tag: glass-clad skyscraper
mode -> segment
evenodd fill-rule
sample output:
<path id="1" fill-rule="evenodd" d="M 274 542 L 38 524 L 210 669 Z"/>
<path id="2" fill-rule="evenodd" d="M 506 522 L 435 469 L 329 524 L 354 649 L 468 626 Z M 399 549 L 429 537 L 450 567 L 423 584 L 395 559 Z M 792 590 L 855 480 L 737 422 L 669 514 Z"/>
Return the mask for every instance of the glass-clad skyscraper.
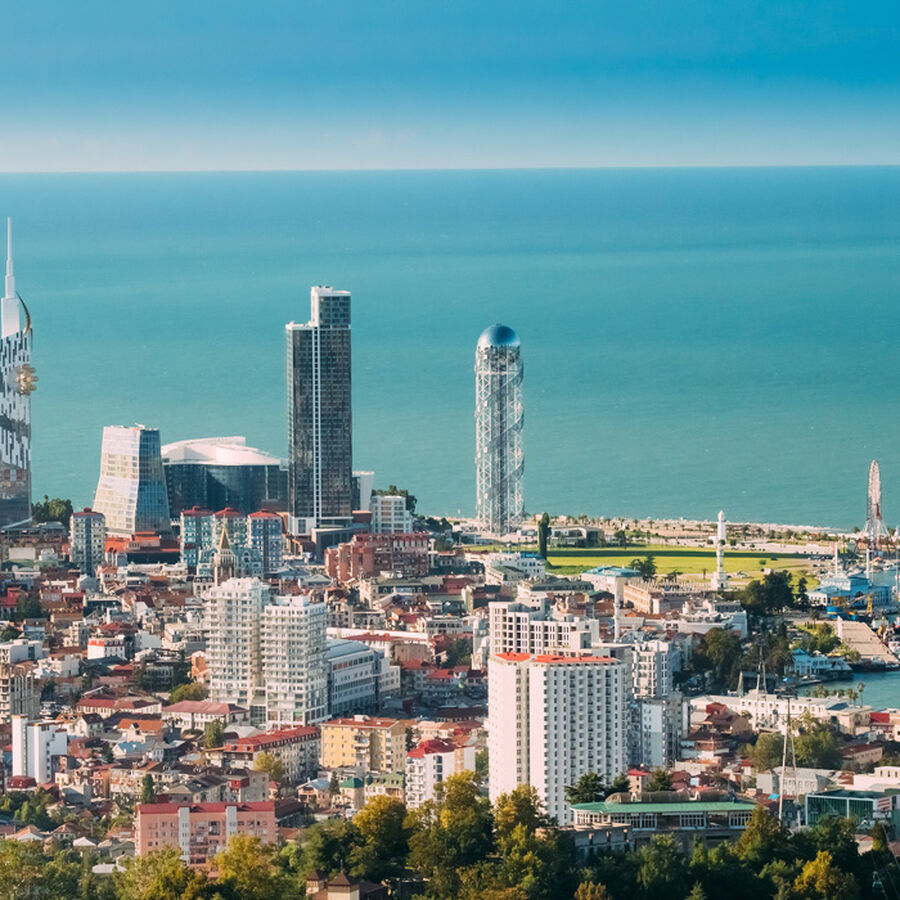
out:
<path id="1" fill-rule="evenodd" d="M 100 475 L 93 508 L 104 515 L 108 534 L 118 536 L 130 536 L 139 532 L 152 532 L 167 536 L 171 534 L 171 523 L 161 456 L 160 436 L 158 429 L 136 426 L 106 426 L 103 431 Z"/>
<path id="2" fill-rule="evenodd" d="M 311 318 L 307 324 L 290 323 L 286 325 L 288 421 L 288 489 L 292 531 L 308 533 L 314 526 L 347 524 L 352 515 L 352 458 L 350 292 L 317 285 L 311 289 Z"/>
<path id="3" fill-rule="evenodd" d="M 0 346 L 0 527 L 9 527 L 28 523 L 31 518 L 31 441 L 30 394 L 34 390 L 37 379 L 30 364 L 32 337 L 31 321 L 27 309 L 16 291 L 11 248 L 11 224 L 8 219 L 8 247 L 4 295 L 2 299 Z M 24 325 L 20 319 L 24 312 Z"/>
<path id="4" fill-rule="evenodd" d="M 523 369 L 520 341 L 515 331 L 504 325 L 496 324 L 486 329 L 479 338 L 476 349 L 475 371 L 476 383 L 476 512 L 481 528 L 494 535 L 505 535 L 520 523 L 523 512 L 523 497 L 522 486 L 524 467 L 522 436 L 524 421 L 522 397 Z"/>

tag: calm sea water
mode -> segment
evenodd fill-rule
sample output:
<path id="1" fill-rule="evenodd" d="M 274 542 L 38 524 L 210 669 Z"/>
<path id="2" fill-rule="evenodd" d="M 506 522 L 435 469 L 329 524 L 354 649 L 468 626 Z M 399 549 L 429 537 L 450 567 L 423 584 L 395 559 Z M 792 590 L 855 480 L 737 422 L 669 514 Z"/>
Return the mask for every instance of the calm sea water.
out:
<path id="1" fill-rule="evenodd" d="M 900 671 L 890 671 L 892 672 L 856 673 L 852 679 L 825 684 L 826 689 L 831 690 L 841 689 L 845 690 L 856 689 L 860 683 L 865 686 L 861 698 L 858 702 L 879 709 L 900 707 Z M 806 695 L 815 693 L 814 686 L 800 689 L 799 694 Z"/>
<path id="2" fill-rule="evenodd" d="M 498 320 L 515 327 L 522 339 L 526 371 L 526 504 L 529 511 L 711 517 L 723 506 L 729 518 L 861 526 L 868 461 L 881 458 L 886 517 L 900 522 L 900 310 L 900 169 L 726 170 L 0 176 L 0 214 L 14 216 L 17 284 L 33 315 L 39 387 L 33 398 L 35 493 L 70 496 L 80 505 L 93 498 L 103 424 L 142 422 L 160 427 L 164 440 L 237 433 L 264 449 L 284 454 L 284 322 L 307 320 L 309 285 L 324 282 L 353 291 L 355 467 L 376 469 L 378 484 L 398 483 L 415 493 L 426 511 L 473 511 L 473 352 L 480 330 Z"/>

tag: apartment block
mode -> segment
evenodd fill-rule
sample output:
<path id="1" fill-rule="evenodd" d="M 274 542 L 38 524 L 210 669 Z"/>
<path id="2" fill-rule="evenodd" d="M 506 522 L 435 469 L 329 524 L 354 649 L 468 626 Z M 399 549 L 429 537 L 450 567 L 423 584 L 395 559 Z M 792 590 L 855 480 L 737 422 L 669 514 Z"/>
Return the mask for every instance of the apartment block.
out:
<path id="1" fill-rule="evenodd" d="M 142 856 L 164 848 L 176 847 L 181 850 L 182 859 L 191 866 L 205 865 L 221 850 L 232 836 L 240 834 L 257 837 L 265 844 L 276 840 L 277 834 L 274 801 L 250 803 L 142 804 L 137 807 L 135 836 L 136 854 Z"/>
<path id="2" fill-rule="evenodd" d="M 447 778 L 465 771 L 474 771 L 475 763 L 475 746 L 458 746 L 448 741 L 432 739 L 422 741 L 407 754 L 406 773 L 406 804 L 409 809 L 415 808 L 435 798 L 437 789 Z"/>
<path id="3" fill-rule="evenodd" d="M 626 770 L 627 738 L 626 682 L 628 675 L 626 664 L 612 657 L 514 653 L 494 654 L 489 661 L 489 784 L 491 800 L 525 782 L 535 787 L 549 815 L 563 824 L 571 823 L 572 813 L 564 793 L 565 786 L 574 784 L 585 772 L 595 772 L 608 782 Z"/>
<path id="4" fill-rule="evenodd" d="M 321 723 L 322 745 L 321 765 L 326 769 L 351 768 L 366 772 L 406 772 L 406 737 L 407 727 L 405 721 L 389 718 L 379 718 L 357 715 L 350 718 L 340 718 Z"/>

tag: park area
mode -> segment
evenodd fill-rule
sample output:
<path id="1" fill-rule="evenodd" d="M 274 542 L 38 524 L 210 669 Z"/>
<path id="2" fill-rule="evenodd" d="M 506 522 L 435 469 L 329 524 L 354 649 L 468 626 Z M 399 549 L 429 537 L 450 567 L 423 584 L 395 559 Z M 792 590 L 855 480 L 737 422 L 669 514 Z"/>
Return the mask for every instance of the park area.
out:
<path id="1" fill-rule="evenodd" d="M 631 547 L 609 547 L 578 549 L 551 548 L 548 553 L 549 570 L 556 574 L 576 574 L 599 566 L 627 566 L 632 560 L 653 556 L 658 574 L 664 576 L 673 572 L 685 575 L 709 575 L 717 568 L 714 548 L 677 547 L 651 544 Z M 805 575 L 810 582 L 810 558 L 797 554 L 789 554 L 725 550 L 725 570 L 737 580 L 751 579 L 759 576 L 766 570 L 788 570 L 796 579 Z"/>

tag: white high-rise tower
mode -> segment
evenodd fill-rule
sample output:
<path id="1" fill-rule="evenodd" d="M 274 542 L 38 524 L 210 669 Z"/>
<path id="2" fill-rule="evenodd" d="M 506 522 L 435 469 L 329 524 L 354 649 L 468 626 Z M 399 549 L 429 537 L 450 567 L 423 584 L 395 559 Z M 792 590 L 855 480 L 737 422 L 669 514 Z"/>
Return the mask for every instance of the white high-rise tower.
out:
<path id="1" fill-rule="evenodd" d="M 507 534 L 520 523 L 523 512 L 523 495 L 522 486 L 524 467 L 522 436 L 524 421 L 522 397 L 523 367 L 519 337 L 511 328 L 497 323 L 485 330 L 479 338 L 476 349 L 475 373 L 476 379 L 476 514 L 482 529 L 497 536 Z"/>
<path id="2" fill-rule="evenodd" d="M 31 365 L 32 328 L 29 313 L 16 290 L 12 255 L 11 220 L 8 220 L 8 243 L 4 294 L 0 306 L 0 528 L 28 523 L 31 517 L 31 450 L 30 395 L 36 386 L 37 378 Z M 24 326 L 19 312 L 24 313 Z"/>
<path id="3" fill-rule="evenodd" d="M 724 550 L 726 542 L 726 525 L 724 511 L 720 510 L 718 514 L 717 525 L 716 550 L 716 559 L 717 563 L 716 570 L 712 578 L 712 585 L 715 590 L 722 590 L 727 588 L 729 579 L 724 567 Z"/>

